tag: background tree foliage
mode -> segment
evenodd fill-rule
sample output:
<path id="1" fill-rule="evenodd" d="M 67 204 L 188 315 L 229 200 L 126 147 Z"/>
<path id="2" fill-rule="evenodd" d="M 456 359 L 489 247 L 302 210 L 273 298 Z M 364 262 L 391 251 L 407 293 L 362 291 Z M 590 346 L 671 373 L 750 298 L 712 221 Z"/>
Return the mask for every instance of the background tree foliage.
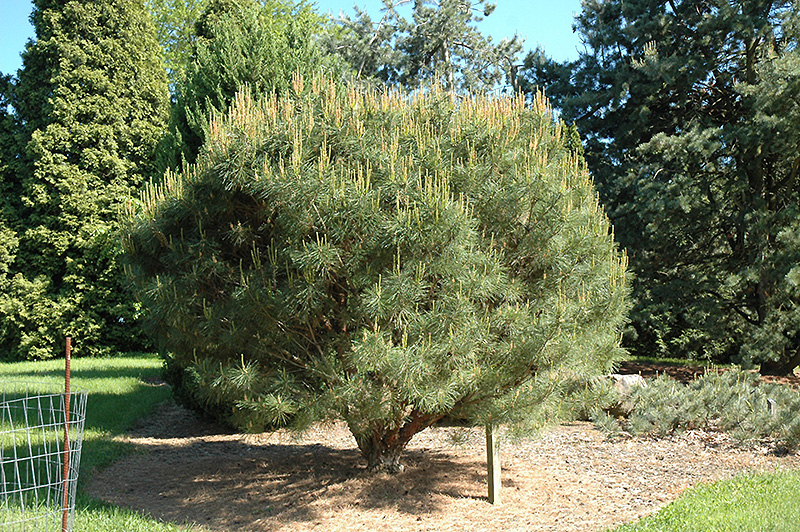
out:
<path id="1" fill-rule="evenodd" d="M 212 121 L 206 146 L 197 164 L 151 187 L 131 220 L 126 243 L 131 270 L 149 315 L 147 326 L 170 361 L 174 382 L 195 401 L 240 427 L 255 431 L 283 423 L 299 427 L 318 419 L 345 419 L 371 469 L 397 470 L 401 452 L 413 435 L 449 414 L 477 423 L 535 424 L 559 404 L 566 375 L 591 375 L 608 370 L 616 356 L 626 306 L 625 260 L 618 251 L 582 160 L 565 146 L 563 131 L 542 97 L 526 108 L 523 98 L 457 97 L 436 85 L 412 98 L 340 87 L 323 77 L 306 83 L 297 78 L 293 91 L 255 101 L 241 94 L 227 114 Z"/>
<path id="2" fill-rule="evenodd" d="M 146 7 L 151 14 L 155 24 L 158 40 L 164 52 L 164 62 L 168 76 L 170 87 L 173 91 L 183 76 L 190 61 L 195 35 L 195 24 L 210 0 L 146 0 Z"/>
<path id="3" fill-rule="evenodd" d="M 140 0 L 100 0 L 93 2 L 35 0 L 32 19 L 37 38 L 27 44 L 18 80 L 6 87 L 4 102 L 13 106 L 14 114 L 5 124 L 14 131 L 4 136 L 2 185 L 6 226 L 3 237 L 6 276 L 0 302 L 0 353 L 9 358 L 48 358 L 61 352 L 64 335 L 76 337 L 76 354 L 98 354 L 134 350 L 146 344 L 135 325 L 138 312 L 117 268 L 119 251 L 118 221 L 124 201 L 154 172 L 153 154 L 166 122 L 168 97 L 165 73 L 153 25 Z"/>
<path id="4" fill-rule="evenodd" d="M 574 121 L 585 140 L 586 156 L 623 246 L 628 248 L 635 277 L 634 333 L 627 340 L 637 353 L 762 363 L 762 372 L 786 373 L 800 363 L 800 303 L 796 266 L 800 260 L 797 232 L 798 217 L 800 124 L 798 112 L 798 5 L 796 1 L 646 0 L 587 1 L 575 24 L 588 48 L 577 61 L 561 65 L 548 61 L 540 51 L 527 56 L 524 77 L 527 87 L 543 86 L 568 121 Z"/>
<path id="5" fill-rule="evenodd" d="M 307 4 L 296 4 L 288 0 L 209 0 L 195 24 L 195 39 L 185 76 L 178 85 L 171 123 L 171 142 L 166 145 L 164 166 L 176 167 L 184 160 L 191 163 L 195 160 L 206 137 L 205 129 L 211 111 L 224 111 L 237 92 L 247 86 L 255 96 L 286 90 L 294 73 L 309 74 L 326 65 L 333 66 L 334 62 L 318 43 L 319 37 L 325 30 L 324 20 Z"/>
<path id="6" fill-rule="evenodd" d="M 9 185 L 11 180 L 7 177 L 13 170 L 15 160 L 14 138 L 16 127 L 13 112 L 9 107 L 12 87 L 12 76 L 0 74 L 0 292 L 4 292 L 7 288 L 6 282 L 10 266 L 14 259 L 18 245 L 16 233 L 9 225 L 13 217 L 12 206 L 10 200 L 14 192 Z"/>
<path id="7" fill-rule="evenodd" d="M 384 0 L 381 19 L 375 22 L 366 12 L 356 8 L 355 18 L 344 15 L 337 21 L 341 31 L 329 34 L 327 40 L 330 50 L 344 58 L 360 79 L 373 79 L 389 84 L 414 89 L 435 78 L 444 80 L 448 88 L 469 91 L 491 90 L 504 85 L 516 89 L 516 61 L 522 45 L 517 36 L 494 43 L 491 38 L 481 34 L 474 24 L 493 12 L 495 5 L 485 0 L 415 0 L 410 7 L 411 0 Z M 405 16 L 410 8 L 410 19 Z"/>

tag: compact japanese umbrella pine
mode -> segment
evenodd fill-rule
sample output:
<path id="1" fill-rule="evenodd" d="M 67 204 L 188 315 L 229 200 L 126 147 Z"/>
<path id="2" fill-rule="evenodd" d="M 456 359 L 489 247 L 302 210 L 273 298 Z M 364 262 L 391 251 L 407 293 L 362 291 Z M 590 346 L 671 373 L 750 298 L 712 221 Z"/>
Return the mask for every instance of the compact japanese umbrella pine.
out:
<path id="1" fill-rule="evenodd" d="M 342 419 L 347 423 L 370 469 L 397 471 L 402 450 L 415 434 L 449 415 L 470 424 L 532 425 L 561 400 L 567 378 L 605 372 L 619 354 L 619 338 L 628 305 L 624 255 L 619 253 L 582 158 L 570 147 L 575 141 L 540 96 L 527 105 L 523 97 L 457 96 L 436 86 L 410 95 L 356 89 L 319 76 L 308 83 L 296 78 L 292 93 L 254 101 L 242 92 L 226 114 L 211 119 L 207 143 L 197 163 L 151 187 L 131 210 L 126 245 L 131 276 L 138 285 L 152 334 L 167 357 L 173 379 L 183 397 L 245 430 L 261 430 L 277 426 L 301 428 L 317 420 Z"/>

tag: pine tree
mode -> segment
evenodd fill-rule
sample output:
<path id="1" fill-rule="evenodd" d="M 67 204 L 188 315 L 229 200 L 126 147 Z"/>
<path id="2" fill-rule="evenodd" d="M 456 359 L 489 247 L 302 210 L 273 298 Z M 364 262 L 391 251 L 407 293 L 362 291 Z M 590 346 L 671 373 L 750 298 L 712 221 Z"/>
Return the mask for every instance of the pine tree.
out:
<path id="1" fill-rule="evenodd" d="M 140 349 L 144 340 L 136 325 L 137 308 L 125 289 L 116 261 L 120 251 L 118 231 L 120 213 L 127 200 L 154 171 L 153 152 L 165 126 L 168 101 L 166 78 L 153 25 L 140 0 L 99 0 L 94 2 L 35 0 L 32 18 L 36 36 L 23 53 L 23 66 L 10 95 L 19 128 L 15 136 L 19 165 L 11 175 L 11 207 L 16 214 L 19 246 L 11 270 L 13 280 L 0 305 L 0 319 L 3 323 L 2 350 L 13 358 L 48 358 L 60 352 L 64 334 L 76 338 L 76 354 L 97 354 Z"/>
<path id="2" fill-rule="evenodd" d="M 370 469 L 398 470 L 402 450 L 414 435 L 449 414 L 476 424 L 536 424 L 559 406 L 566 377 L 604 372 L 619 354 L 619 334 L 627 307 L 624 257 L 618 252 L 581 157 L 564 146 L 568 141 L 542 96 L 526 107 L 524 98 L 458 97 L 436 85 L 409 98 L 393 91 L 373 92 L 338 86 L 327 78 L 295 79 L 293 91 L 255 101 L 241 93 L 227 114 L 211 121 L 207 143 L 198 163 L 150 188 L 131 219 L 126 242 L 130 271 L 149 314 L 148 327 L 168 361 L 172 380 L 184 396 L 242 428 L 257 431 L 285 424 L 298 428 L 321 418 L 346 420 Z"/>
<path id="3" fill-rule="evenodd" d="M 482 35 L 475 24 L 493 12 L 495 5 L 485 0 L 470 1 L 460 0 L 415 0 L 410 21 L 397 10 L 411 0 L 383 0 L 382 18 L 376 22 L 364 11 L 356 9 L 355 19 L 344 15 L 338 22 L 341 32 L 328 34 L 328 46 L 331 51 L 343 57 L 360 79 L 371 79 L 415 90 L 435 77 L 444 80 L 448 88 L 466 91 L 483 91 L 505 86 L 517 90 L 516 69 L 517 56 L 521 50 L 521 42 L 517 36 L 494 43 L 492 38 Z"/>
<path id="4" fill-rule="evenodd" d="M 798 5 L 796 1 L 757 2 L 618 0 L 586 3 L 575 28 L 583 35 L 588 50 L 575 63 L 555 64 L 537 53 L 526 58 L 526 83 L 544 88 L 569 122 L 573 120 L 586 140 L 586 157 L 622 243 L 628 249 L 635 273 L 632 348 L 641 353 L 761 364 L 762 372 L 787 373 L 800 363 L 800 298 L 788 274 L 800 258 L 800 248 L 790 242 L 799 212 L 797 150 L 800 122 L 793 90 L 797 90 Z"/>

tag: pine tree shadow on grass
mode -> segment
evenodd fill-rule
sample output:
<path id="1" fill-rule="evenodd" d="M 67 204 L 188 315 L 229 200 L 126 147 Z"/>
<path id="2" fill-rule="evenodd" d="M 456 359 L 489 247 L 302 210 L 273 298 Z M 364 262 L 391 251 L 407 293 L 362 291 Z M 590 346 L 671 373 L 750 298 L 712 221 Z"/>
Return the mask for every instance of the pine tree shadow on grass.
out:
<path id="1" fill-rule="evenodd" d="M 118 505 L 147 512 L 159 519 L 172 522 L 193 522 L 213 530 L 237 525 L 249 530 L 269 529 L 281 523 L 301 524 L 317 520 L 326 514 L 347 509 L 358 511 L 387 511 L 420 516 L 434 512 L 449 499 L 486 499 L 485 463 L 474 457 L 456 457 L 444 451 L 410 450 L 405 455 L 406 470 L 396 475 L 368 473 L 357 450 L 336 448 L 320 444 L 266 444 L 250 445 L 240 439 L 225 438 L 220 441 L 195 440 L 190 443 L 155 439 L 147 442 L 147 452 L 125 458 L 94 478 L 89 490 L 93 495 Z"/>

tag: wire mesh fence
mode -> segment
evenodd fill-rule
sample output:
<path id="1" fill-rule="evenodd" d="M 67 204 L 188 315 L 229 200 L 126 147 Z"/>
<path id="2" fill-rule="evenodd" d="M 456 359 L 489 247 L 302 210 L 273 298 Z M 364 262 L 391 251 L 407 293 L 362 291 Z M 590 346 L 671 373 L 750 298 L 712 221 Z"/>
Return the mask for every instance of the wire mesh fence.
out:
<path id="1" fill-rule="evenodd" d="M 67 395 L 26 383 L 4 383 L 0 395 L 0 532 L 36 532 L 71 531 L 73 526 L 76 490 L 85 419 L 87 391 L 70 392 L 67 401 Z"/>

